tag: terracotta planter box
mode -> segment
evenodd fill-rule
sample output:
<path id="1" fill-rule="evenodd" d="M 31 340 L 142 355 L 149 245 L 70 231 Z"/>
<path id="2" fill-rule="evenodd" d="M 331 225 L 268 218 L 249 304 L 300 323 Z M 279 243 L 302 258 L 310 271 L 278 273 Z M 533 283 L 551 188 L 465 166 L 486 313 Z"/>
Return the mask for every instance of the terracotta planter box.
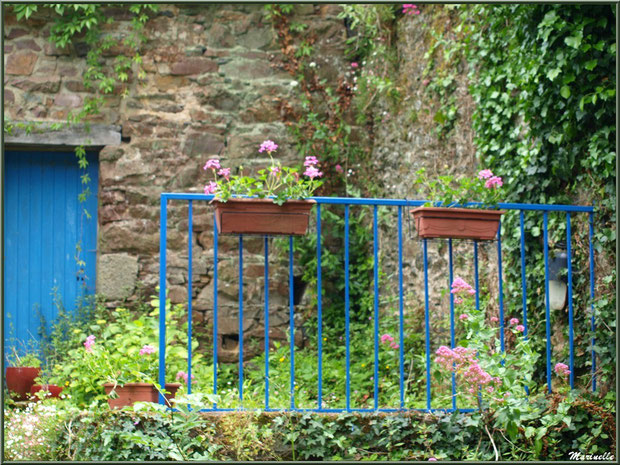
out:
<path id="1" fill-rule="evenodd" d="M 13 393 L 13 397 L 17 400 L 26 400 L 34 383 L 35 378 L 39 376 L 40 372 L 40 368 L 30 367 L 6 367 L 6 381 L 8 390 Z"/>
<path id="2" fill-rule="evenodd" d="M 37 396 L 33 395 L 42 390 L 47 391 L 52 395 L 48 397 L 59 398 L 62 391 L 63 391 L 63 387 L 58 386 L 54 385 L 33 385 L 30 390 L 31 395 L 32 395 L 31 399 L 37 401 L 39 400 Z"/>
<path id="3" fill-rule="evenodd" d="M 449 238 L 483 240 L 492 240 L 496 239 L 500 220 L 505 211 L 476 209 L 429 207 L 420 207 L 411 211 L 415 224 L 416 229 L 420 238 Z"/>
<path id="4" fill-rule="evenodd" d="M 290 200 L 279 206 L 269 199 L 231 199 L 226 202 L 212 201 L 215 207 L 217 228 L 219 234 L 243 234 L 266 235 L 305 235 L 308 228 L 310 210 L 316 202 L 312 200 Z"/>
<path id="5" fill-rule="evenodd" d="M 109 397 L 108 402 L 110 408 L 121 408 L 125 406 L 129 406 L 138 401 L 145 402 L 152 402 L 157 403 L 159 393 L 151 383 L 127 383 L 123 386 L 117 385 L 115 391 L 118 397 L 114 398 Z M 172 400 L 175 396 L 177 391 L 181 385 L 180 383 L 165 383 L 165 390 L 170 393 L 165 395 L 166 400 Z M 114 387 L 114 383 L 105 383 L 104 388 L 107 395 L 109 396 Z"/>

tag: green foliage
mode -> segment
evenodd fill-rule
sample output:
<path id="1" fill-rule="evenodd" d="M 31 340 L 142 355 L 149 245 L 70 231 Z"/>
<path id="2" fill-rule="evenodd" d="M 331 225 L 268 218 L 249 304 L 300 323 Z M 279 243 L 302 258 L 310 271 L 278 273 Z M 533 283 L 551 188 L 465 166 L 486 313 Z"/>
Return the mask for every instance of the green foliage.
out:
<path id="1" fill-rule="evenodd" d="M 587 203 L 597 205 L 594 217 L 594 243 L 596 254 L 605 258 L 597 275 L 595 311 L 597 320 L 605 323 L 597 327 L 599 378 L 613 387 L 615 377 L 614 366 L 615 292 L 605 285 L 605 281 L 616 280 L 614 271 L 616 231 L 615 153 L 615 34 L 615 6 L 591 5 L 508 5 L 490 7 L 481 5 L 463 12 L 474 24 L 466 55 L 471 65 L 471 92 L 476 103 L 473 120 L 479 157 L 484 166 L 506 174 L 506 201 L 561 204 Z M 590 308 L 587 239 L 588 224 L 586 215 L 573 215 L 574 283 L 575 309 Z M 528 289 L 541 288 L 540 276 L 544 276 L 540 238 L 541 218 L 526 215 L 528 264 L 527 279 Z M 507 256 L 506 278 L 508 295 L 520 294 L 518 216 L 508 216 L 504 223 L 505 249 L 515 251 Z M 575 334 L 579 335 L 576 365 L 587 368 L 578 374 L 588 376 L 590 314 L 576 311 Z M 553 241 L 562 240 L 566 236 L 565 219 L 550 215 L 550 236 Z M 529 296 L 528 313 L 541 322 L 544 294 L 536 293 Z M 544 341 L 543 326 L 533 327 L 532 340 Z"/>

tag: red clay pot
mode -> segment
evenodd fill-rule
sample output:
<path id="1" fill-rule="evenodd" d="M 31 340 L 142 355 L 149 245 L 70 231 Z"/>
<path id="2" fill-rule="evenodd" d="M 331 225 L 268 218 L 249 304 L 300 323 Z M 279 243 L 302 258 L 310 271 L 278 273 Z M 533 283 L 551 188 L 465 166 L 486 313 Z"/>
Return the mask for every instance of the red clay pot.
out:
<path id="1" fill-rule="evenodd" d="M 316 202 L 313 200 L 288 200 L 281 206 L 274 203 L 269 199 L 231 199 L 226 202 L 213 201 L 215 208 L 218 233 L 223 234 L 287 235 L 305 235 L 308 230 L 310 210 Z"/>
<path id="2" fill-rule="evenodd" d="M 31 388 L 34 384 L 34 380 L 39 376 L 41 369 L 36 367 L 6 367 L 6 380 L 8 389 L 13 392 L 13 397 L 17 400 L 26 400 Z"/>
<path id="3" fill-rule="evenodd" d="M 129 406 L 138 401 L 158 403 L 158 392 L 152 384 L 148 383 L 127 383 L 123 386 L 117 385 L 115 391 L 119 396 L 113 399 L 108 396 L 108 403 L 111 408 L 121 408 L 125 406 Z M 177 391 L 181 385 L 180 383 L 165 383 L 165 390 L 170 393 L 165 395 L 166 400 L 172 400 L 175 396 Z M 104 388 L 107 395 L 110 395 L 114 386 L 114 383 L 105 383 Z"/>
<path id="4" fill-rule="evenodd" d="M 416 229 L 420 238 L 450 238 L 484 240 L 492 240 L 496 239 L 500 220 L 505 211 L 476 209 L 429 207 L 420 207 L 411 211 L 415 224 Z"/>
<path id="5" fill-rule="evenodd" d="M 33 385 L 30 390 L 30 392 L 33 396 L 31 398 L 36 401 L 38 400 L 38 397 L 33 395 L 42 390 L 47 391 L 52 395 L 49 397 L 59 398 L 62 391 L 63 391 L 63 387 L 58 386 L 54 385 Z"/>

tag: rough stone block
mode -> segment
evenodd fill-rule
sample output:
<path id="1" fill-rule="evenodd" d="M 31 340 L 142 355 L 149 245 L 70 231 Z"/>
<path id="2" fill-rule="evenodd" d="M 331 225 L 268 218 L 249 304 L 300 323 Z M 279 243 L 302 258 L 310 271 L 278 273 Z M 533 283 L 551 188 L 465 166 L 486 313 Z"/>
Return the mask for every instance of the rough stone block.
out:
<path id="1" fill-rule="evenodd" d="M 207 73 L 218 72 L 218 67 L 217 62 L 207 58 L 197 57 L 188 57 L 181 61 L 170 64 L 170 74 L 175 75 L 193 75 Z"/>
<path id="2" fill-rule="evenodd" d="M 51 75 L 50 77 L 36 76 L 14 80 L 9 84 L 19 89 L 29 92 L 56 93 L 60 87 L 60 77 Z"/>
<path id="3" fill-rule="evenodd" d="M 22 53 L 13 53 L 7 57 L 5 72 L 6 74 L 19 75 L 31 75 L 38 58 L 38 57 L 34 52 L 24 52 Z"/>
<path id="4" fill-rule="evenodd" d="M 185 154 L 191 157 L 198 155 L 205 157 L 215 155 L 219 155 L 225 146 L 223 137 L 217 134 L 205 133 L 191 133 L 187 135 L 182 151 Z"/>
<path id="5" fill-rule="evenodd" d="M 105 254 L 100 256 L 97 267 L 97 293 L 101 294 L 110 299 L 122 299 L 130 296 L 134 292 L 138 271 L 138 261 L 137 257 L 124 253 L 120 254 Z"/>

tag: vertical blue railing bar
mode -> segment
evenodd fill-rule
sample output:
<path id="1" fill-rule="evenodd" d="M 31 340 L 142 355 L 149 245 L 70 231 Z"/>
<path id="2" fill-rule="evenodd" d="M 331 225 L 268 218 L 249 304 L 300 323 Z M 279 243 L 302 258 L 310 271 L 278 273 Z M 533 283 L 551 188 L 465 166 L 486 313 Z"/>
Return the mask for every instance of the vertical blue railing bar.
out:
<path id="1" fill-rule="evenodd" d="M 187 394 L 191 394 L 192 361 L 192 271 L 193 265 L 192 261 L 193 219 L 193 204 L 191 199 L 188 203 L 188 318 L 188 346 L 187 385 Z"/>
<path id="2" fill-rule="evenodd" d="M 527 340 L 528 333 L 527 314 L 527 295 L 526 272 L 525 249 L 524 221 L 524 212 L 520 210 L 520 247 L 521 269 L 522 291 L 522 309 L 523 315 L 524 335 L 524 339 Z"/>
<path id="3" fill-rule="evenodd" d="M 550 317 L 549 275 L 548 244 L 548 215 L 546 211 L 543 214 L 543 227 L 544 255 L 545 277 L 545 301 L 546 335 L 546 372 L 547 376 L 548 392 L 552 392 L 551 379 L 551 347 L 550 340 L 551 336 Z"/>
<path id="4" fill-rule="evenodd" d="M 294 343 L 295 339 L 294 326 L 294 276 L 293 261 L 294 257 L 293 252 L 293 236 L 289 236 L 289 321 L 290 343 L 290 408 L 295 410 L 295 389 L 294 366 Z"/>
<path id="5" fill-rule="evenodd" d="M 404 306 L 403 283 L 403 255 L 402 232 L 402 206 L 398 206 L 398 248 L 399 290 L 399 381 L 400 403 L 400 408 L 404 410 Z"/>
<path id="6" fill-rule="evenodd" d="M 243 235 L 239 235 L 239 332 L 238 337 L 239 359 L 239 397 L 240 401 L 243 401 Z"/>
<path id="7" fill-rule="evenodd" d="M 502 354 L 505 350 L 504 333 L 504 312 L 503 289 L 502 257 L 501 244 L 501 221 L 500 219 L 497 235 L 497 244 L 498 266 L 498 271 L 499 293 L 498 300 L 499 306 L 500 340 L 500 347 Z M 502 363 L 503 366 L 503 360 Z"/>
<path id="8" fill-rule="evenodd" d="M 423 253 L 424 275 L 424 285 L 425 307 L 425 342 L 426 364 L 426 392 L 427 410 L 430 411 L 431 407 L 431 390 L 430 367 L 430 346 L 429 303 L 428 274 L 428 263 L 427 240 L 426 237 L 423 241 Z"/>
<path id="9" fill-rule="evenodd" d="M 591 330 L 592 334 L 591 343 L 591 354 L 592 376 L 592 391 L 596 392 L 596 355 L 594 347 L 595 347 L 595 308 L 594 304 L 595 292 L 595 284 L 594 265 L 595 267 L 593 242 L 594 228 L 593 213 L 589 213 L 589 249 L 590 281 L 590 290 L 591 312 L 592 313 L 591 320 Z"/>
<path id="10" fill-rule="evenodd" d="M 268 245 L 268 236 L 264 236 L 264 241 L 264 326 L 265 324 L 264 335 L 265 342 L 264 346 L 265 354 L 265 409 L 269 409 L 269 277 L 269 271 L 268 256 L 269 252 Z"/>
<path id="11" fill-rule="evenodd" d="M 574 338 L 573 315 L 573 300 L 572 277 L 572 255 L 571 232 L 571 217 L 569 212 L 567 212 L 566 217 L 567 227 L 566 231 L 567 237 L 567 274 L 568 308 L 569 330 L 569 359 L 570 373 L 569 377 L 571 389 L 574 389 Z"/>
<path id="12" fill-rule="evenodd" d="M 165 386 L 165 359 L 166 337 L 166 258 L 167 212 L 167 196 L 160 196 L 160 278 L 159 301 L 159 383 L 162 390 Z M 165 404 L 165 399 L 160 390 L 158 397 L 159 404 Z"/>
<path id="13" fill-rule="evenodd" d="M 525 250 L 524 220 L 524 212 L 520 210 L 520 247 L 521 269 L 522 291 L 522 309 L 523 317 L 524 335 L 524 339 L 527 340 L 528 338 L 527 309 L 527 296 L 526 273 Z M 528 396 L 529 394 L 529 386 L 525 386 L 525 391 Z"/>
<path id="14" fill-rule="evenodd" d="M 454 309 L 454 296 L 451 291 L 449 296 L 450 302 L 450 346 L 453 350 L 455 346 L 455 332 Z M 451 237 L 448 241 L 449 263 L 449 284 L 448 288 L 451 290 L 451 287 L 454 280 L 453 271 L 453 247 L 452 240 Z M 455 374 L 453 371 L 451 374 L 452 410 L 456 410 L 456 391 Z"/>
<path id="15" fill-rule="evenodd" d="M 321 205 L 317 203 L 317 320 L 318 328 L 317 332 L 318 338 L 318 410 L 322 409 L 322 337 L 322 285 L 321 258 L 322 251 L 321 248 Z"/>
<path id="16" fill-rule="evenodd" d="M 344 211 L 345 229 L 344 245 L 345 265 L 345 328 L 345 340 L 346 362 L 346 408 L 347 412 L 351 412 L 350 397 L 350 332 L 349 321 L 350 317 L 349 284 L 349 205 L 345 205 Z"/>
<path id="17" fill-rule="evenodd" d="M 214 255 L 213 289 L 213 368 L 214 372 L 213 383 L 213 393 L 215 397 L 217 394 L 217 387 L 218 339 L 218 230 L 216 224 L 216 215 L 214 211 Z M 214 403 L 212 408 L 217 409 L 217 403 Z"/>
<path id="18" fill-rule="evenodd" d="M 374 272 L 374 357 L 374 406 L 375 410 L 378 409 L 379 361 L 379 301 L 378 278 L 378 223 L 377 219 L 378 207 L 375 205 L 373 209 L 373 236 Z"/>
<path id="19" fill-rule="evenodd" d="M 479 291 L 479 278 L 478 255 L 478 242 L 474 239 L 474 269 L 475 289 L 476 293 L 475 294 L 475 306 L 476 310 L 480 310 Z"/>

